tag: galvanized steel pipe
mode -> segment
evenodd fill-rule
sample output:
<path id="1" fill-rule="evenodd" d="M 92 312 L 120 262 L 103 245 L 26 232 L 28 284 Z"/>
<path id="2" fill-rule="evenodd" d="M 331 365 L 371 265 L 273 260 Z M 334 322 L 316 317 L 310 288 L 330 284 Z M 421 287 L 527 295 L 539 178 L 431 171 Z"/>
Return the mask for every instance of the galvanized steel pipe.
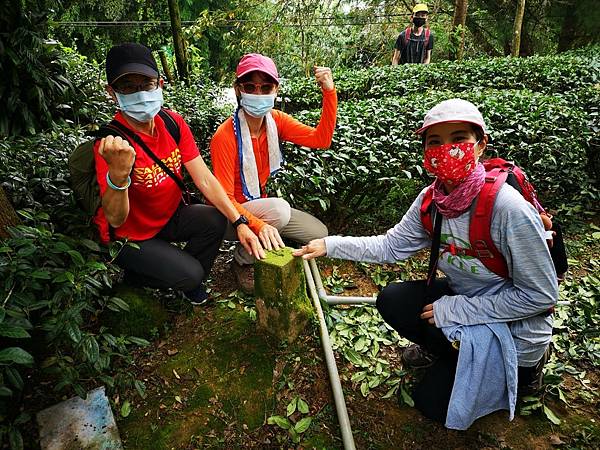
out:
<path id="1" fill-rule="evenodd" d="M 341 430 L 343 444 L 345 450 L 355 450 L 355 445 L 339 375 L 336 364 L 327 327 L 312 273 L 308 262 L 303 259 L 303 264 L 309 290 L 318 316 L 322 346 L 324 351 L 326 364 L 329 373 L 330 383 L 332 388 L 337 415 Z"/>

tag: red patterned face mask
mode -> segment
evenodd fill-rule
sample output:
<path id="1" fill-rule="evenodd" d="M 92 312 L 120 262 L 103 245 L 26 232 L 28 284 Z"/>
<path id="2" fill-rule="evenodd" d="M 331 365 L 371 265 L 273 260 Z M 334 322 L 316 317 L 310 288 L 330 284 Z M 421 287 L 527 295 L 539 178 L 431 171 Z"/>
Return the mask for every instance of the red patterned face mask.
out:
<path id="1" fill-rule="evenodd" d="M 435 176 L 441 181 L 445 183 L 458 184 L 466 178 L 472 173 L 476 166 L 474 147 L 478 143 L 453 143 L 429 147 L 425 150 L 424 159 L 424 165 L 425 169 Z"/>

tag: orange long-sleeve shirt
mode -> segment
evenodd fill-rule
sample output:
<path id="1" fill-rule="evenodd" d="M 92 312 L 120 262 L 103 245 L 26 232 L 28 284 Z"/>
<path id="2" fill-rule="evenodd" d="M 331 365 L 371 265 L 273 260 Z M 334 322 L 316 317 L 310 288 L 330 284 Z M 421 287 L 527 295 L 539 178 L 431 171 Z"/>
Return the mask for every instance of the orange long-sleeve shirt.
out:
<path id="1" fill-rule="evenodd" d="M 210 150 L 212 165 L 214 174 L 239 212 L 248 218 L 250 228 L 257 234 L 265 223 L 245 209 L 242 204 L 247 201 L 242 190 L 237 142 L 231 117 L 219 126 L 211 141 Z M 289 115 L 279 110 L 273 110 L 272 115 L 278 130 L 279 141 L 288 141 L 298 145 L 314 148 L 329 148 L 332 138 L 336 123 L 337 107 L 337 95 L 335 89 L 328 91 L 323 91 L 323 99 L 322 112 L 319 124 L 314 128 L 303 124 Z M 260 186 L 263 193 L 270 174 L 268 146 L 266 131 L 264 123 L 259 138 L 252 137 L 252 144 L 257 166 Z"/>

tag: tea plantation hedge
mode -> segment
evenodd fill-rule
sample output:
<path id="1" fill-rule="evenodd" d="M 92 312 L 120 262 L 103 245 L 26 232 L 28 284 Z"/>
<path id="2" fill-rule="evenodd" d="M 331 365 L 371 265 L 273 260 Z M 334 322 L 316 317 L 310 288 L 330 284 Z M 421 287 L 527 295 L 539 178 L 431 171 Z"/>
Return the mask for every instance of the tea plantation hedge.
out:
<path id="1" fill-rule="evenodd" d="M 406 180 L 417 178 L 412 194 L 431 180 L 422 170 L 422 149 L 420 139 L 414 135 L 428 109 L 443 100 L 457 96 L 453 91 L 434 91 L 425 96 L 412 95 L 342 102 L 339 107 L 338 124 L 331 149 L 326 151 L 315 151 L 290 145 L 286 146 L 287 166 L 277 181 L 277 188 L 298 205 L 312 210 L 325 218 L 335 228 L 352 222 L 351 218 L 366 214 L 386 203 L 388 193 L 407 188 Z M 500 156 L 513 160 L 527 171 L 538 189 L 540 196 L 549 206 L 557 207 L 580 196 L 591 200 L 597 198 L 595 182 L 590 176 L 588 157 L 589 142 L 594 134 L 589 127 L 588 116 L 582 109 L 572 106 L 569 100 L 562 97 L 524 90 L 511 90 L 479 89 L 457 95 L 478 105 L 487 121 L 491 138 L 487 156 Z M 296 114 L 301 121 L 317 122 L 320 114 L 319 110 Z M 407 198 L 405 202 L 395 206 L 400 210 L 407 207 L 412 198 Z M 596 99 L 600 98 L 600 94 L 596 89 Z"/>
<path id="2" fill-rule="evenodd" d="M 380 67 L 361 70 L 347 70 L 335 72 L 334 77 L 340 100 L 355 100 L 420 94 L 424 97 L 437 90 L 448 90 L 461 93 L 476 88 L 513 89 L 528 89 L 532 91 L 550 94 L 562 94 L 600 82 L 600 47 L 596 46 L 555 56 L 535 56 L 527 58 L 487 58 L 468 60 L 462 62 L 444 61 L 428 65 L 407 65 Z M 317 108 L 321 102 L 321 96 L 312 78 L 298 78 L 291 80 L 284 80 L 281 85 L 281 96 L 285 100 L 283 108 L 288 112 Z"/>

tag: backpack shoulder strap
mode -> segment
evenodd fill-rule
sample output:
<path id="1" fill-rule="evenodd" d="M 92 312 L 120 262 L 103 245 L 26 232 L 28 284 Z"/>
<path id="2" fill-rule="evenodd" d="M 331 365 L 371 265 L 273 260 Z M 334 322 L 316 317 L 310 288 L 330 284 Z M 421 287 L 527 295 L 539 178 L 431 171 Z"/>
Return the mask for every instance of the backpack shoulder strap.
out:
<path id="1" fill-rule="evenodd" d="M 177 176 L 164 162 L 159 159 L 143 141 L 139 135 L 133 131 L 126 127 L 120 123 L 115 121 L 115 126 L 120 130 L 127 136 L 131 138 L 139 147 L 141 147 L 148 156 L 169 176 L 170 176 L 183 192 L 186 192 L 187 190 L 183 181 L 181 177 Z"/>
<path id="2" fill-rule="evenodd" d="M 429 28 L 426 28 L 425 31 L 424 48 L 425 53 L 427 51 L 427 47 L 430 39 L 430 36 L 431 32 Z"/>
<path id="3" fill-rule="evenodd" d="M 421 221 L 423 226 L 428 233 L 432 236 L 433 230 L 432 214 L 433 200 L 433 188 L 430 186 L 424 194 L 420 210 Z"/>
<path id="4" fill-rule="evenodd" d="M 158 114 L 162 119 L 168 131 L 178 145 L 181 139 L 181 135 L 179 126 L 173 117 L 166 108 L 162 108 Z"/>
<path id="5" fill-rule="evenodd" d="M 411 27 L 407 27 L 405 30 L 405 46 L 407 45 L 410 39 L 411 31 Z"/>
<path id="6" fill-rule="evenodd" d="M 501 187 L 506 181 L 508 175 L 507 171 L 500 168 L 494 168 L 487 172 L 484 185 L 478 196 L 476 206 L 470 221 L 469 234 L 469 238 L 473 256 L 477 257 L 489 270 L 504 278 L 508 278 L 508 269 L 505 258 L 496 247 L 493 242 L 490 231 L 493 207 L 497 195 Z"/>

